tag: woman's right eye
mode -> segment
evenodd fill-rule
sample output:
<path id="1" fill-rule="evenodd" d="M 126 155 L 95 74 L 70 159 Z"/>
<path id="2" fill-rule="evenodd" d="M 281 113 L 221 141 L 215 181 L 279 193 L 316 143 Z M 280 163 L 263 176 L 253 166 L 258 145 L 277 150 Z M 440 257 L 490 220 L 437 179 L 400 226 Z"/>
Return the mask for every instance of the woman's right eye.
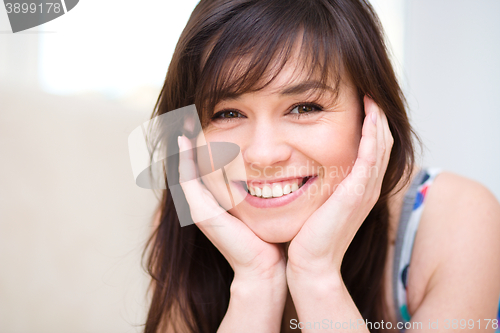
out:
<path id="1" fill-rule="evenodd" d="M 244 118 L 244 116 L 239 112 L 235 110 L 222 110 L 213 115 L 211 119 L 213 121 L 229 121 L 233 120 L 237 118 Z"/>

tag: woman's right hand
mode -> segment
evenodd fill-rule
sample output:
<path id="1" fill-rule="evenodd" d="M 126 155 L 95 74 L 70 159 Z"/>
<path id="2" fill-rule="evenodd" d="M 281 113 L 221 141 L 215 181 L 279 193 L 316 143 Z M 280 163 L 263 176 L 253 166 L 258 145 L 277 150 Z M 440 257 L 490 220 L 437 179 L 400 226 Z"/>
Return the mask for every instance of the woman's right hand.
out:
<path id="1" fill-rule="evenodd" d="M 281 244 L 273 244 L 265 242 L 257 236 L 240 220 L 230 214 L 221 207 L 213 195 L 200 180 L 197 166 L 194 161 L 192 145 L 187 137 L 183 136 L 178 138 L 179 149 L 181 152 L 179 160 L 179 171 L 180 183 L 188 203 L 192 217 L 197 226 L 223 255 L 232 267 L 234 275 L 230 290 L 231 294 L 228 309 L 217 331 L 218 333 L 233 332 L 279 332 L 287 293 L 285 252 Z"/>
<path id="2" fill-rule="evenodd" d="M 286 278 L 285 274 L 286 264 L 284 248 L 283 244 L 274 244 L 263 241 L 243 222 L 230 214 L 221 207 L 213 195 L 201 181 L 198 176 L 198 169 L 194 160 L 191 140 L 184 136 L 178 137 L 179 150 L 184 153 L 180 154 L 179 167 L 180 183 L 188 203 L 193 220 L 198 221 L 196 225 L 219 250 L 230 264 L 235 274 L 235 280 L 262 283 L 266 281 L 274 282 L 279 286 L 282 282 L 286 291 Z"/>

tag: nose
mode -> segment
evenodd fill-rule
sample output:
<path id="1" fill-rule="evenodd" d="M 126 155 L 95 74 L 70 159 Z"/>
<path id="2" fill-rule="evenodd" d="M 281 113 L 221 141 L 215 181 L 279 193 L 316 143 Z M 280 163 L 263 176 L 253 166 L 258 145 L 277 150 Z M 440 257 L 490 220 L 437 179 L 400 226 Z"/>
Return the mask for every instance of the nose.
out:
<path id="1" fill-rule="evenodd" d="M 292 147 L 287 142 L 287 134 L 280 130 L 280 127 L 270 122 L 258 124 L 254 127 L 247 144 L 242 149 L 242 154 L 245 162 L 257 170 L 261 170 L 267 167 L 275 167 L 286 161 L 290 158 L 292 151 Z"/>

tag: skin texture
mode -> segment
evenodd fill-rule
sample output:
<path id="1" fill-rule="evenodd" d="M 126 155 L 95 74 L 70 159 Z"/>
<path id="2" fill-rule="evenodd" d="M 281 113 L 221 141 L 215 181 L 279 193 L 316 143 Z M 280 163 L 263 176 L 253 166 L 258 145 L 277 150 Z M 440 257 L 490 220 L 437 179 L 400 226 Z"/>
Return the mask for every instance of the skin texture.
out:
<path id="1" fill-rule="evenodd" d="M 311 91 L 290 95 L 282 95 L 280 91 L 306 81 L 306 78 L 296 75 L 293 70 L 298 65 L 292 60 L 271 84 L 263 90 L 243 95 L 236 99 L 223 101 L 216 106 L 214 113 L 225 110 L 233 110 L 232 119 L 215 119 L 203 133 L 208 142 L 232 142 L 240 145 L 248 180 L 264 180 L 303 175 L 320 175 L 306 194 L 302 195 L 291 203 L 281 207 L 263 209 L 254 207 L 243 201 L 234 208 L 228 212 L 245 223 L 259 238 L 267 242 L 278 243 L 288 242 L 296 235 L 305 222 L 331 195 L 336 187 L 351 171 L 356 158 L 361 135 L 362 118 L 364 111 L 354 88 L 349 81 L 342 83 L 339 98 L 335 104 L 332 92 L 327 91 L 318 99 L 311 99 Z M 225 184 L 220 181 L 212 180 L 208 176 L 203 178 L 204 183 L 220 202 L 227 191 Z M 323 107 L 324 111 L 302 114 L 297 118 L 298 109 L 295 104 L 313 101 Z M 205 144 L 200 138 L 197 145 Z"/>

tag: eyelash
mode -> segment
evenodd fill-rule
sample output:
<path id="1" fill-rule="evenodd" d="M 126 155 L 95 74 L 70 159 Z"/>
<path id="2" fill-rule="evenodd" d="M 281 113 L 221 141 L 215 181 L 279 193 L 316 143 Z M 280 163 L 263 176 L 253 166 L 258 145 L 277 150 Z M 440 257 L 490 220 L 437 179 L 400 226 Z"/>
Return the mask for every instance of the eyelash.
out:
<path id="1" fill-rule="evenodd" d="M 310 114 L 315 113 L 323 111 L 322 107 L 314 103 L 300 103 L 293 105 L 290 109 L 289 113 L 286 115 L 293 115 L 296 119 L 300 119 L 300 117 L 307 116 L 305 117 L 312 115 Z M 226 109 L 218 112 L 211 117 L 211 121 L 224 122 L 231 122 L 239 118 L 244 118 L 244 116 L 238 111 L 234 109 Z M 290 113 L 296 108 L 300 106 L 311 107 L 316 109 L 318 110 L 302 113 Z M 221 118 L 220 116 L 227 112 L 233 112 L 238 114 L 242 116 L 243 117 L 237 116 L 239 117 L 227 118 Z"/>

